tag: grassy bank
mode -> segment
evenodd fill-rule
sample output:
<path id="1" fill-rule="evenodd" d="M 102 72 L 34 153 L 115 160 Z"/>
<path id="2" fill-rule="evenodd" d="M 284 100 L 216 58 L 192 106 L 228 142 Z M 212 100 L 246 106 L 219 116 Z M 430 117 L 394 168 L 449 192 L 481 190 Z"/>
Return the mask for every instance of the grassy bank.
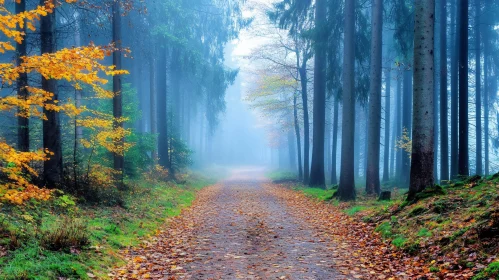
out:
<path id="1" fill-rule="evenodd" d="M 46 202 L 32 201 L 22 206 L 0 205 L 0 279 L 45 279 L 70 278 L 74 279 L 107 278 L 108 268 L 123 264 L 119 251 L 131 246 L 138 246 L 143 239 L 153 235 L 164 223 L 166 218 L 178 215 L 182 209 L 190 205 L 194 199 L 197 190 L 215 182 L 204 178 L 191 176 L 182 184 L 159 182 L 155 183 L 142 181 L 129 182 L 130 189 L 123 197 L 123 207 L 88 206 L 80 204 L 71 197 L 60 193 L 52 199 Z"/>
<path id="2" fill-rule="evenodd" d="M 379 201 L 371 197 L 365 197 L 363 189 L 357 189 L 358 197 L 357 201 L 348 203 L 341 203 L 333 198 L 335 190 L 326 190 L 306 187 L 299 184 L 283 184 L 291 187 L 314 199 L 324 201 L 360 222 L 371 223 L 375 225 L 375 231 L 383 237 L 388 243 L 411 255 L 417 255 L 424 259 L 429 269 L 436 276 L 455 271 L 469 271 L 469 276 L 473 275 L 474 279 L 499 279 L 499 196 L 499 174 L 487 178 L 471 177 L 465 180 L 449 184 L 441 188 L 432 189 L 422 194 L 417 202 L 408 204 L 405 200 L 406 189 L 389 188 L 392 192 L 392 201 Z"/>

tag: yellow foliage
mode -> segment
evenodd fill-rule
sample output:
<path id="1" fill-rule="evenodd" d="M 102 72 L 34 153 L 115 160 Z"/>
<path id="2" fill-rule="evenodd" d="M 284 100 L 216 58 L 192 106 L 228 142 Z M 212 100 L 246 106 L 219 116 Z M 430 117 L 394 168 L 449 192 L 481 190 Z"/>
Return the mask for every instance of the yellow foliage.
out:
<path id="1" fill-rule="evenodd" d="M 93 89 L 96 98 L 114 98 L 114 93 L 102 87 L 109 81 L 102 76 L 110 76 L 128 74 L 126 70 L 116 70 L 114 66 L 105 66 L 99 62 L 116 50 L 113 46 L 98 47 L 92 44 L 88 46 L 60 50 L 54 53 L 21 57 L 21 62 L 17 65 L 13 63 L 0 63 L 0 84 L 5 85 L 13 85 L 22 74 L 38 73 L 46 79 L 65 80 L 74 86 L 75 90 L 81 90 L 83 85 Z M 43 109 L 64 113 L 71 117 L 76 118 L 79 125 L 95 131 L 94 139 L 82 140 L 83 145 L 94 144 L 100 145 L 114 153 L 123 154 L 131 145 L 122 143 L 122 139 L 131 132 L 115 124 L 125 122 L 126 118 L 115 120 L 112 116 L 93 111 L 83 106 L 78 108 L 72 103 L 63 104 L 53 100 L 54 94 L 35 87 L 26 87 L 29 95 L 26 99 L 16 95 L 0 97 L 0 111 L 15 111 L 16 116 L 28 118 L 35 117 L 46 119 L 43 113 Z M 6 143 L 4 139 L 0 139 L 0 173 L 6 175 L 8 179 L 7 183 L 0 182 L 0 200 L 8 201 L 19 205 L 32 198 L 44 200 L 49 199 L 51 191 L 37 188 L 29 182 L 29 176 L 37 176 L 36 171 L 30 166 L 31 162 L 47 160 L 51 155 L 50 151 L 20 152 Z M 36 21 L 54 11 L 56 1 L 46 1 L 44 5 L 22 13 L 14 14 L 4 7 L 5 1 L 0 0 L 0 29 L 7 41 L 0 42 L 0 54 L 9 51 L 15 51 L 14 44 L 24 42 L 25 33 L 16 29 L 25 27 L 35 32 Z M 109 180 L 109 170 L 101 167 L 93 170 L 97 180 Z M 67 4 L 77 2 L 76 0 L 66 0 Z M 82 115 L 86 116 L 80 119 Z"/>
<path id="2" fill-rule="evenodd" d="M 406 128 L 403 128 L 403 132 L 402 136 L 398 139 L 396 143 L 396 147 L 399 149 L 401 149 L 409 154 L 409 157 L 413 156 L 412 155 L 412 140 L 409 136 L 409 133 Z"/>

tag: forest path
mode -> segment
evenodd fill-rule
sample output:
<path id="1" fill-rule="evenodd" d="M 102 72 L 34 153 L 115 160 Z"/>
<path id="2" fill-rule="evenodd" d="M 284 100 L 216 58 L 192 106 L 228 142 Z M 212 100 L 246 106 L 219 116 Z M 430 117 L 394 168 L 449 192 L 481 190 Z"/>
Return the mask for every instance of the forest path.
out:
<path id="1" fill-rule="evenodd" d="M 336 248 L 321 238 L 322 234 L 300 212 L 299 208 L 290 207 L 285 198 L 279 195 L 282 188 L 274 186 L 264 179 L 262 169 L 236 169 L 230 178 L 216 185 L 201 190 L 193 206 L 178 217 L 171 220 L 168 227 L 156 236 L 154 242 L 146 244 L 142 247 L 128 253 L 129 265 L 116 273 L 122 279 L 137 278 L 182 279 L 346 279 L 333 267 Z"/>

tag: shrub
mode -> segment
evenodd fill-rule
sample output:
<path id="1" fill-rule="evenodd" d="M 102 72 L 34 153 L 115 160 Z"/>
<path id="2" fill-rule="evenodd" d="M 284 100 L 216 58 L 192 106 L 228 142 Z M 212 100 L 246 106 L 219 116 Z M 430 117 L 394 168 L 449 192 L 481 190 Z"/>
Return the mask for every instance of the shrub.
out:
<path id="1" fill-rule="evenodd" d="M 49 228 L 41 233 L 41 246 L 49 250 L 57 251 L 62 250 L 68 250 L 72 248 L 81 248 L 89 244 L 89 235 L 87 227 L 85 223 L 81 220 L 68 217 L 65 217 Z"/>

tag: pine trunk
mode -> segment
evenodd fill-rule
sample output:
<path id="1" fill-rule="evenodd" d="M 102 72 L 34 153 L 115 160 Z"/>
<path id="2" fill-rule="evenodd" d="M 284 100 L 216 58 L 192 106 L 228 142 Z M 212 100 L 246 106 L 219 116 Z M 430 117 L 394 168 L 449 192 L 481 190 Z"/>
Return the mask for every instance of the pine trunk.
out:
<path id="1" fill-rule="evenodd" d="M 388 67 L 385 72 L 386 87 L 385 106 L 385 130 L 384 141 L 384 157 L 383 178 L 383 182 L 388 182 L 390 178 L 389 170 L 390 154 L 390 128 L 391 96 L 391 69 Z"/>
<path id="2" fill-rule="evenodd" d="M 433 97 L 434 93 L 434 29 L 435 7 L 435 0 L 416 0 L 415 13 L 414 72 L 414 83 L 413 90 L 414 94 L 413 105 L 412 155 L 411 160 L 410 186 L 409 191 L 408 200 L 413 200 L 416 194 L 428 187 L 433 186 L 434 180 L 434 171 L 433 167 L 434 161 L 434 101 Z"/>
<path id="3" fill-rule="evenodd" d="M 355 184 L 353 160 L 354 158 L 354 142 L 355 120 L 355 85 L 354 81 L 355 53 L 355 42 L 354 38 L 355 34 L 355 1 L 346 1 L 345 6 L 344 53 L 343 80 L 343 99 L 342 122 L 342 144 L 340 182 L 338 190 L 338 196 L 341 201 L 355 200 Z"/>
<path id="4" fill-rule="evenodd" d="M 372 11 L 372 26 L 371 49 L 370 87 L 369 104 L 369 109 L 367 122 L 368 126 L 367 143 L 366 187 L 366 193 L 371 195 L 380 193 L 380 148 L 381 126 L 381 99 L 382 77 L 382 35 L 382 18 L 383 4 L 382 0 L 373 0 Z"/>
<path id="5" fill-rule="evenodd" d="M 440 180 L 444 182 L 449 180 L 449 158 L 448 135 L 448 98 L 447 67 L 447 0 L 441 0 L 440 5 L 440 44 L 440 137 L 440 149 L 441 161 Z"/>
<path id="6" fill-rule="evenodd" d="M 480 26 L 480 22 L 481 0 L 475 0 L 475 65 L 475 86 L 476 88 L 475 92 L 476 96 L 476 174 L 481 175 L 483 174 L 482 157 L 482 117 L 481 82 L 481 61 Z"/>
<path id="7" fill-rule="evenodd" d="M 460 19 L 459 24 L 459 32 L 460 36 L 459 45 L 459 142 L 458 165 L 458 174 L 462 176 L 469 176 L 469 145 L 468 102 L 468 26 L 469 19 L 468 16 L 468 0 L 461 0 L 459 8 Z"/>

